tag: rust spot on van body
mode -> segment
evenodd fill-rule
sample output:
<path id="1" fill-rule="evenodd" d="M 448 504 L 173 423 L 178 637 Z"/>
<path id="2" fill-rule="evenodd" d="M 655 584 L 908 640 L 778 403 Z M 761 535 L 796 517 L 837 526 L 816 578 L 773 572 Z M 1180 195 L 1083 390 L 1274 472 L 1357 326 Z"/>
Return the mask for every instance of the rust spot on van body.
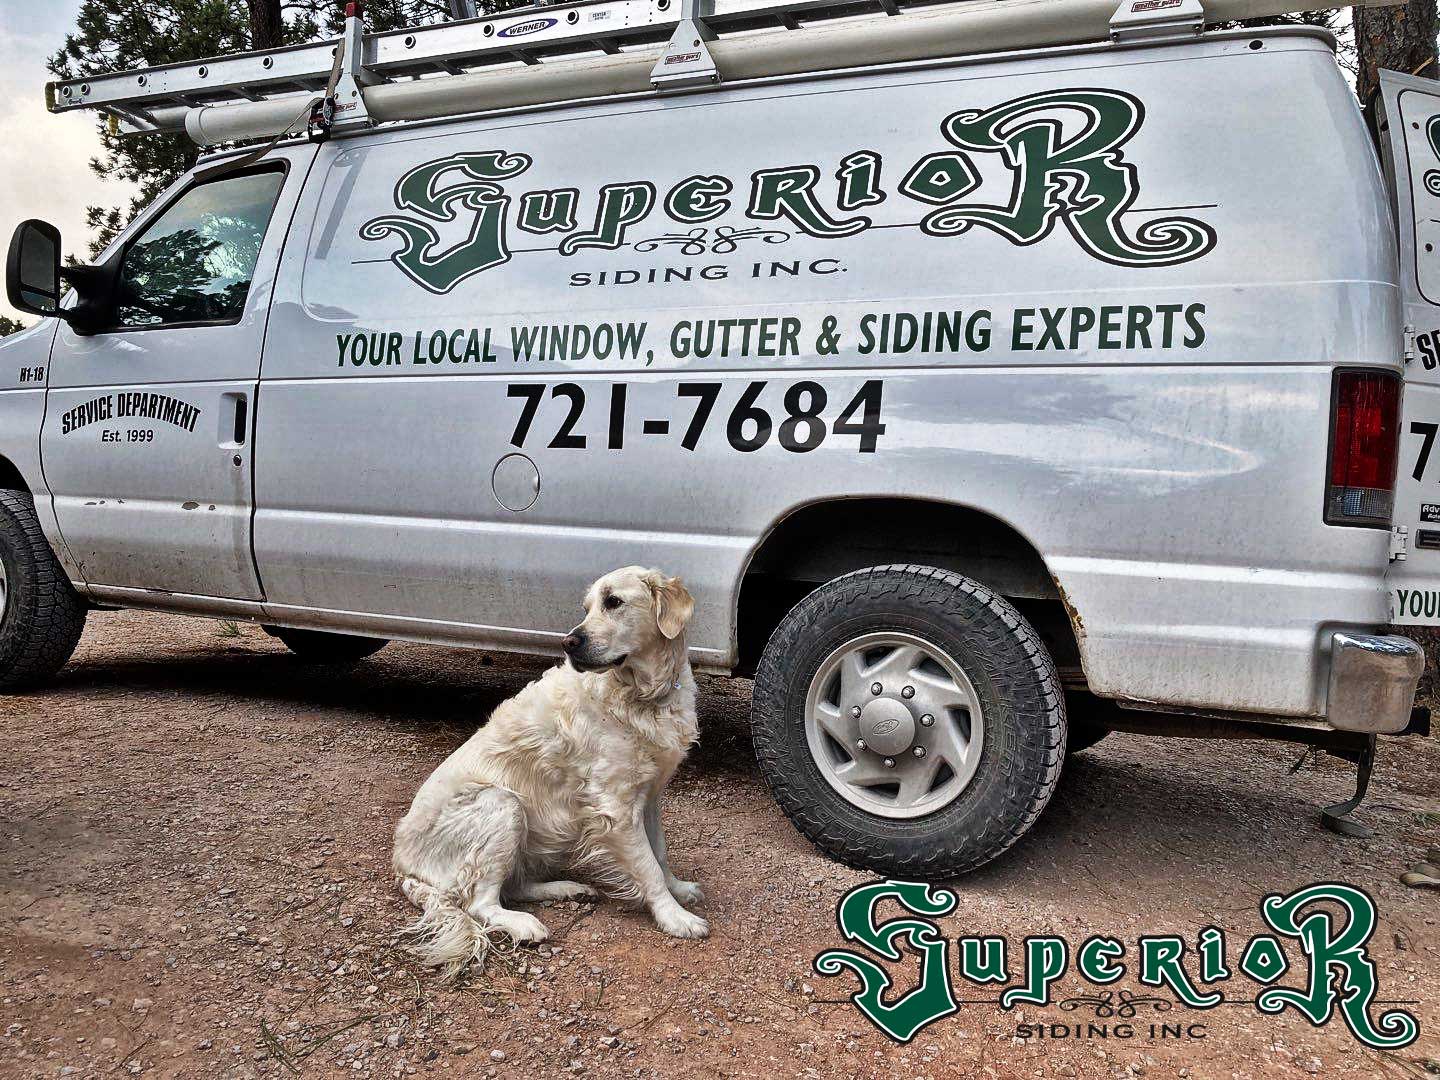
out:
<path id="1" fill-rule="evenodd" d="M 1083 645 L 1085 634 L 1085 627 L 1082 617 L 1071 601 L 1066 591 L 1056 578 L 1052 578 L 1060 600 L 1070 620 L 1076 639 L 1077 646 Z"/>

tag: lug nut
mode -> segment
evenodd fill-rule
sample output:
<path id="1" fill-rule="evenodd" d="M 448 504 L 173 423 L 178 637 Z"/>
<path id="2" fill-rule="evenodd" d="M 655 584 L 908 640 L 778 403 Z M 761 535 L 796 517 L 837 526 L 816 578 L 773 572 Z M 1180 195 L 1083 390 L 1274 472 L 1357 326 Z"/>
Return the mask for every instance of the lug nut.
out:
<path id="1" fill-rule="evenodd" d="M 884 758 L 884 764 L 886 768 L 895 768 L 895 762 L 893 758 Z"/>
<path id="2" fill-rule="evenodd" d="M 871 687 L 871 691 L 873 695 L 880 695 L 883 691 L 883 685 L 879 682 L 874 682 Z"/>
<path id="3" fill-rule="evenodd" d="M 859 705 L 852 707 L 851 714 L 853 718 L 858 719 L 862 716 L 863 710 Z"/>
<path id="4" fill-rule="evenodd" d="M 863 751 L 867 749 L 866 741 L 862 739 L 857 741 L 857 748 Z"/>
<path id="5" fill-rule="evenodd" d="M 929 727 L 934 724 L 934 715 L 926 713 L 920 719 L 921 726 Z"/>
<path id="6" fill-rule="evenodd" d="M 913 698 L 915 693 L 913 686 L 905 686 L 901 692 L 902 697 L 906 699 Z"/>
<path id="7" fill-rule="evenodd" d="M 922 758 L 926 756 L 926 749 L 922 746 L 916 746 L 913 751 L 915 758 Z"/>

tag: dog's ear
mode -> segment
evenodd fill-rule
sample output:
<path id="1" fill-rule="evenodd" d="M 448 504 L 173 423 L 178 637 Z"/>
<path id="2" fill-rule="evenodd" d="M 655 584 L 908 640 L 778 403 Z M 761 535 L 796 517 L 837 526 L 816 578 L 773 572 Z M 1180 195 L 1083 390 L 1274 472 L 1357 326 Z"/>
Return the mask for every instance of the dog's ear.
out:
<path id="1" fill-rule="evenodd" d="M 693 614 L 695 600 L 679 577 L 668 577 L 658 572 L 652 572 L 647 579 L 654 596 L 657 625 L 664 637 L 670 640 L 677 638 L 683 631 Z"/>

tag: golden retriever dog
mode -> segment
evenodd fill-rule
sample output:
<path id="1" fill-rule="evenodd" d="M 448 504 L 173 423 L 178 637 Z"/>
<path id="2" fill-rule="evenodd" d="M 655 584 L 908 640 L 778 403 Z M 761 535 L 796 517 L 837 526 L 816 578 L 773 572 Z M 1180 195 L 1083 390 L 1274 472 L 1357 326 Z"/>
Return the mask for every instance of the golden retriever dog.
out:
<path id="1" fill-rule="evenodd" d="M 660 796 L 697 736 L 694 683 L 684 633 L 695 603 L 682 582 L 655 569 L 632 566 L 613 571 L 592 584 L 584 599 L 585 619 L 562 640 L 567 659 L 496 708 L 488 722 L 442 763 L 421 787 L 397 829 L 392 863 L 402 891 L 424 914 L 406 931 L 416 956 L 453 976 L 486 951 L 490 932 L 502 932 L 517 942 L 542 942 L 549 934 L 541 920 L 506 903 L 595 896 L 594 887 L 564 878 L 575 867 L 608 891 L 644 902 L 662 932 L 687 939 L 705 937 L 709 924 L 683 907 L 703 899 L 698 884 L 676 878 L 669 868 L 660 812 Z"/>

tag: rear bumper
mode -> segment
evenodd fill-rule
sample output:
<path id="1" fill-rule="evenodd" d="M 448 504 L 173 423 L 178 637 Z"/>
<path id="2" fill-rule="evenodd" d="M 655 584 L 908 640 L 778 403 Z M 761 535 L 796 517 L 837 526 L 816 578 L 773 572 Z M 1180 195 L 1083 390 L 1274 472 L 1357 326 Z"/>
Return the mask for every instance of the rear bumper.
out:
<path id="1" fill-rule="evenodd" d="M 1335 632 L 1332 641 L 1326 719 L 1335 729 L 1370 734 L 1398 734 L 1407 728 L 1419 678 L 1424 671 L 1424 653 L 1419 645 L 1406 637 L 1369 635 Z"/>

